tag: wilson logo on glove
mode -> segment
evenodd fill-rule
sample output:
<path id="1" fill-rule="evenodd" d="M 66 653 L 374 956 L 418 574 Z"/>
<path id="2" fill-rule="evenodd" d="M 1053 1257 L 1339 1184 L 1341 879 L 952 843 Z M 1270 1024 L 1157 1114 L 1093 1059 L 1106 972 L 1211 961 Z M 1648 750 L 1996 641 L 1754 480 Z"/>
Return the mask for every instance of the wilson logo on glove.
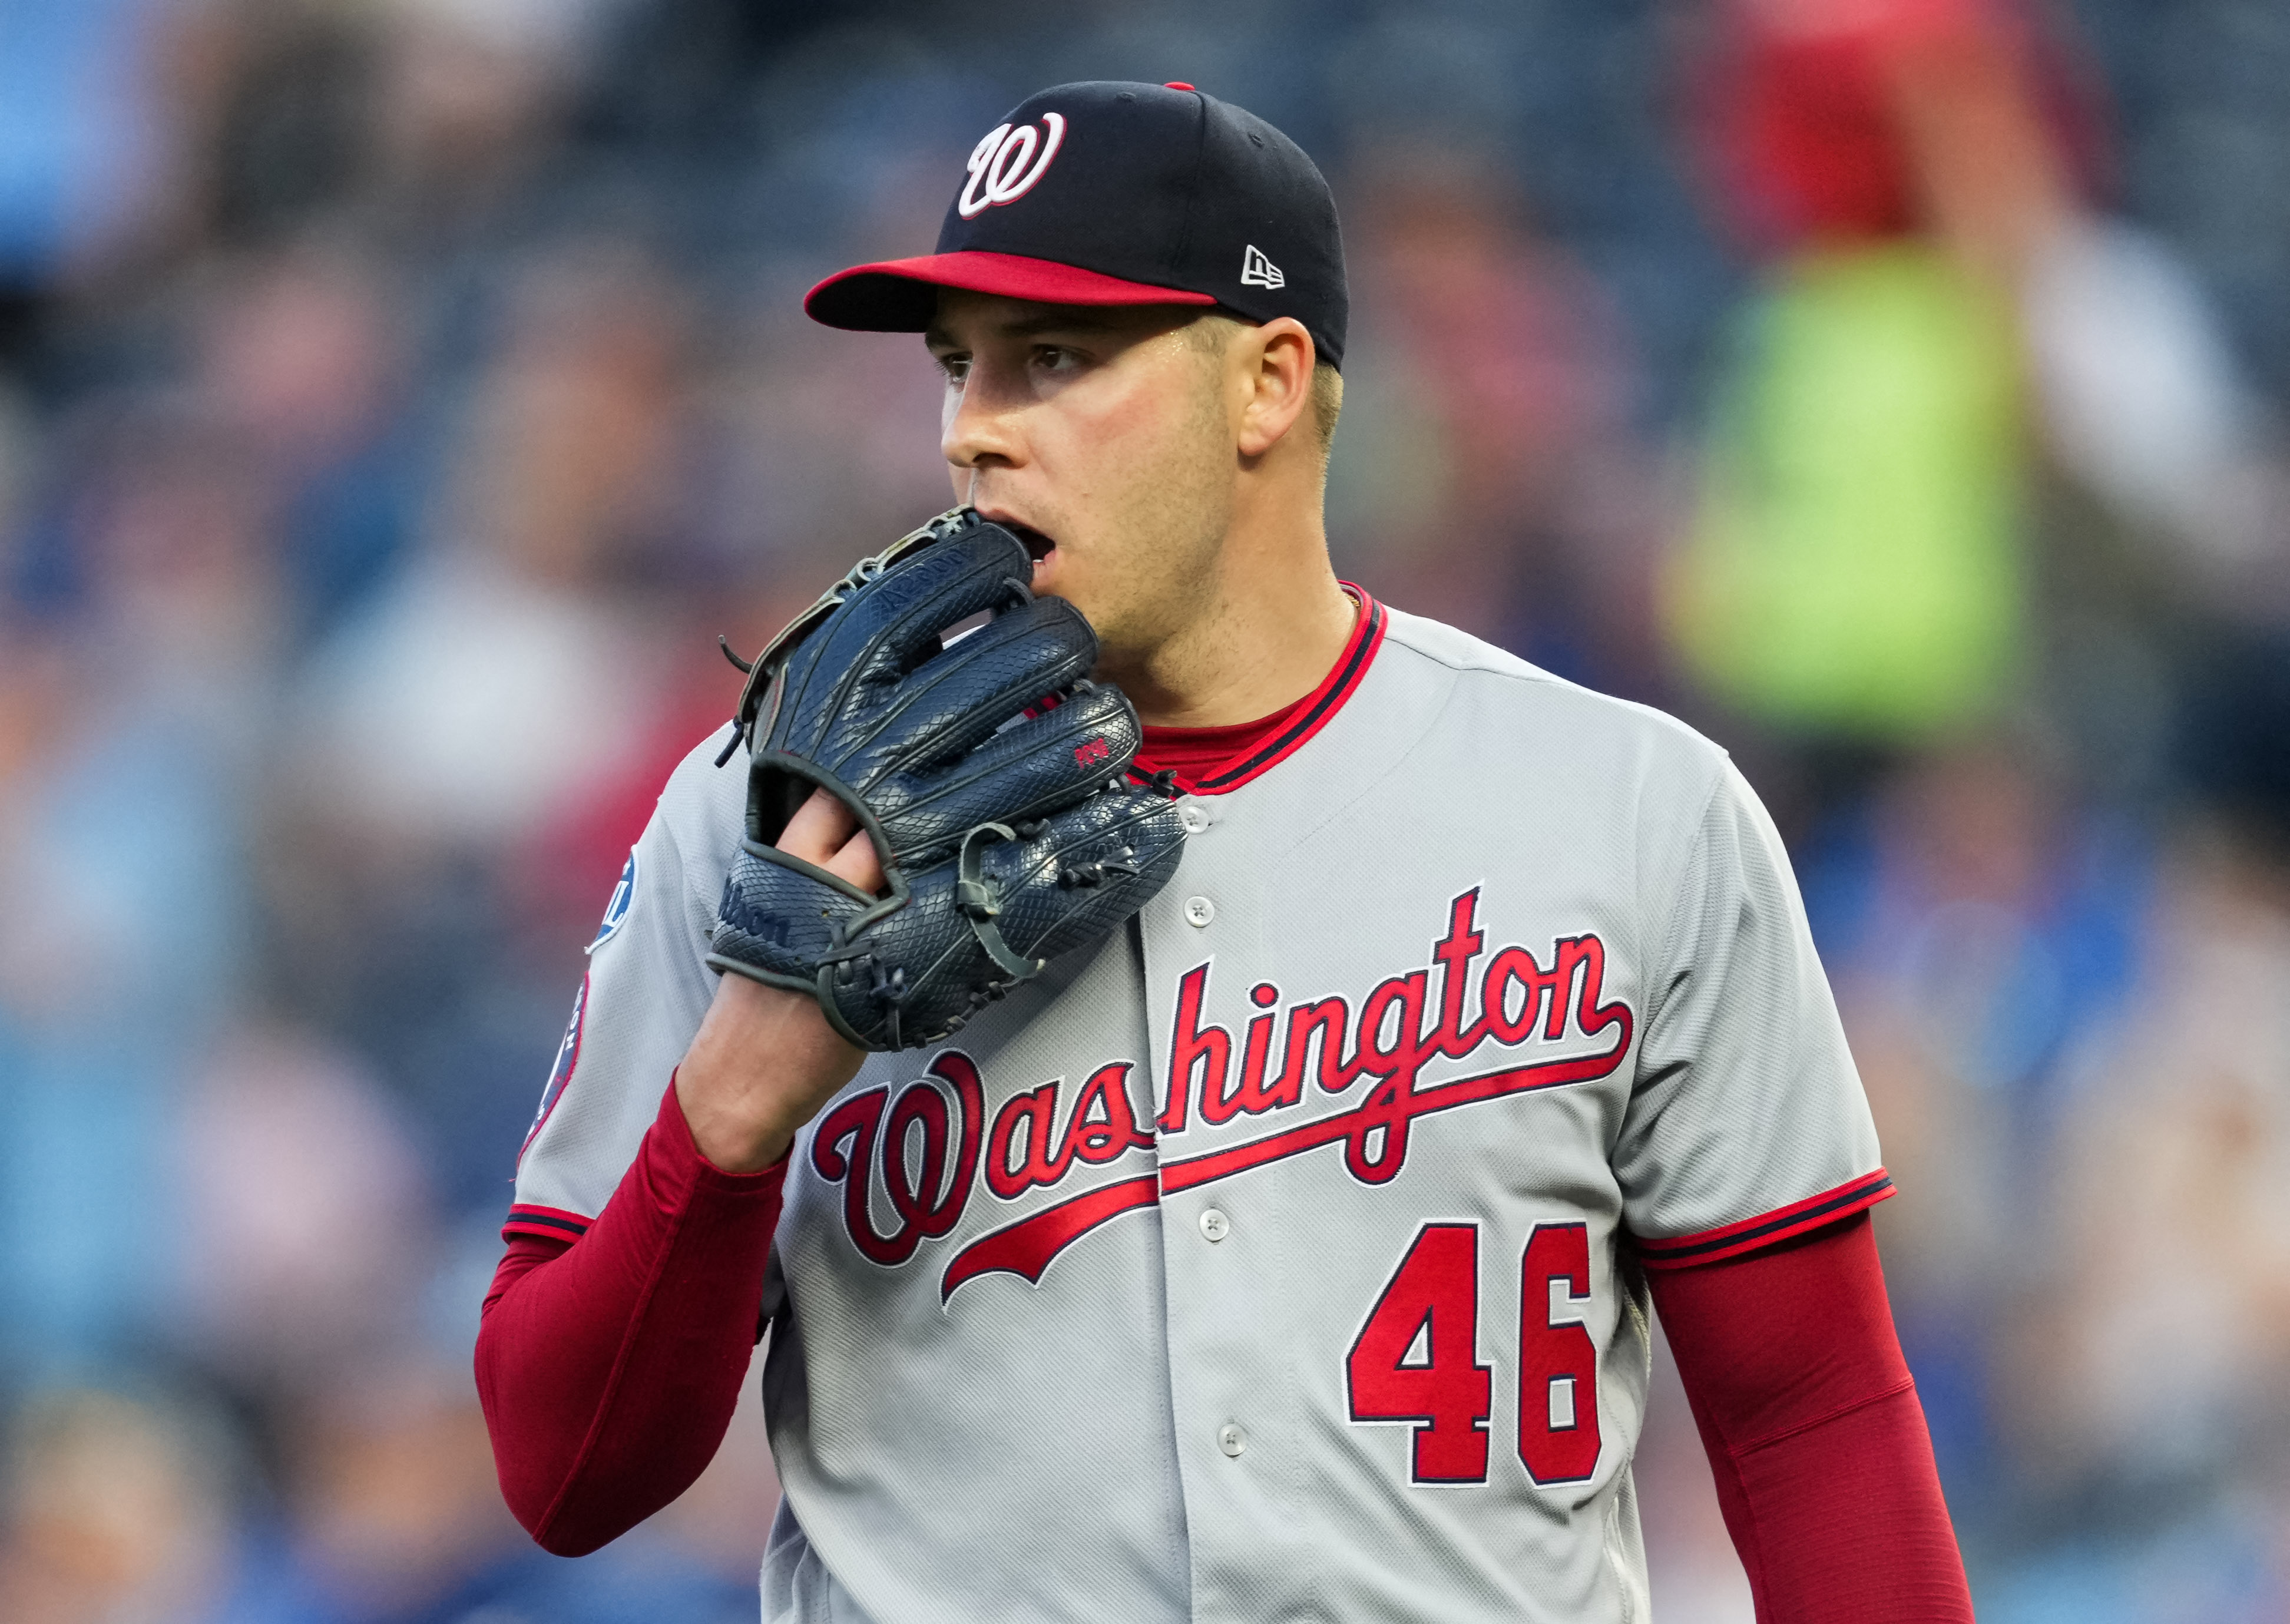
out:
<path id="1" fill-rule="evenodd" d="M 1110 760 L 1112 752 L 1109 743 L 1102 738 L 1094 738 L 1076 747 L 1073 753 L 1077 765 L 1090 767 Z"/>

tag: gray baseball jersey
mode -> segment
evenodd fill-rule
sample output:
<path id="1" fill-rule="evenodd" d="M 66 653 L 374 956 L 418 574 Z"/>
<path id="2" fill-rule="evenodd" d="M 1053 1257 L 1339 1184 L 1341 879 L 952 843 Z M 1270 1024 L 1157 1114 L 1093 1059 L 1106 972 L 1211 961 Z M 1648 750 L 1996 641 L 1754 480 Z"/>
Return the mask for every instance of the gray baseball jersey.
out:
<path id="1" fill-rule="evenodd" d="M 1365 601 L 1345 659 L 1276 740 L 1184 798 L 1188 845 L 1177 876 L 1122 932 L 1052 967 L 938 1049 L 876 1056 L 795 1143 L 766 1293 L 765 1411 L 786 1496 L 765 1558 L 765 1616 L 773 1620 L 1629 1620 L 1649 1616 L 1629 1463 L 1644 1412 L 1650 1356 L 1645 1269 L 1730 1256 L 1870 1205 L 1891 1186 L 1777 835 L 1724 753 L 1665 716 L 1572 686 L 1458 631 Z M 520 1172 L 511 1229 L 576 1234 L 612 1194 L 715 989 L 702 957 L 742 808 L 745 772 L 714 767 L 711 742 L 675 772 L 615 897 Z"/>

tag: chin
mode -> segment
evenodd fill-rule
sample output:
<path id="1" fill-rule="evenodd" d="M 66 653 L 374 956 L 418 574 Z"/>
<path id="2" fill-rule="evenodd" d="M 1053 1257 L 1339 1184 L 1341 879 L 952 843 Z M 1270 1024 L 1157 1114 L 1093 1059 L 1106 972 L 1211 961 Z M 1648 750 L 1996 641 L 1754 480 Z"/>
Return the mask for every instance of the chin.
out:
<path id="1" fill-rule="evenodd" d="M 1065 561 L 1054 551 L 1034 561 L 1029 585 L 1037 595 L 1056 596 L 1073 601 L 1075 596 L 1070 589 L 1070 572 L 1065 566 Z"/>
<path id="2" fill-rule="evenodd" d="M 1098 626 L 1098 617 L 1094 612 L 1090 595 L 1072 580 L 1071 572 L 1051 564 L 1037 564 L 1030 586 L 1037 596 L 1060 597 L 1073 604 L 1094 628 Z"/>

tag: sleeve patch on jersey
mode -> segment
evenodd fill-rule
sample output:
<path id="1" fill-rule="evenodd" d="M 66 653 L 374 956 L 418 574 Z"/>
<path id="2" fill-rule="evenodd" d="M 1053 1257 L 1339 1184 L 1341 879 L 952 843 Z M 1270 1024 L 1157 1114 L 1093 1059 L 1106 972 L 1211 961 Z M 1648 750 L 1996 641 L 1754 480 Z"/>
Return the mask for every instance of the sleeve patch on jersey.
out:
<path id="1" fill-rule="evenodd" d="M 592 1220 L 580 1214 L 545 1206 L 522 1204 L 512 1205 L 501 1232 L 505 1241 L 523 1235 L 562 1241 L 578 1238 L 585 1233 Z"/>
<path id="2" fill-rule="evenodd" d="M 584 951 L 591 954 L 618 932 L 630 911 L 636 886 L 637 857 L 632 848 L 611 896 L 597 933 Z"/>
<path id="3" fill-rule="evenodd" d="M 1779 1243 L 1868 1209 L 1895 1193 L 1895 1186 L 1882 1167 L 1839 1187 L 1773 1212 L 1719 1228 L 1677 1237 L 1659 1239 L 1637 1237 L 1636 1244 L 1643 1266 L 1654 1268 L 1677 1268 L 1717 1261 Z"/>
<path id="4" fill-rule="evenodd" d="M 590 982 L 584 973 L 565 1032 L 563 1036 L 533 1120 L 518 1154 L 521 1161 L 524 1149 L 529 1148 L 574 1075 L 580 1056 L 584 1028 L 586 1001 Z"/>

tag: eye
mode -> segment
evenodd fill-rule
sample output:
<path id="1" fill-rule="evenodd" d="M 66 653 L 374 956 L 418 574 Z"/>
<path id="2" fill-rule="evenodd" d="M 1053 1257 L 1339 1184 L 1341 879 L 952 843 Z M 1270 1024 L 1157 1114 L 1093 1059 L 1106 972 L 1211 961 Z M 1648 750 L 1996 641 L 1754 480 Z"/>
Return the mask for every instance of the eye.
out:
<path id="1" fill-rule="evenodd" d="M 961 352 L 946 352 L 935 356 L 934 360 L 949 385 L 958 385 L 965 380 L 971 364 L 970 355 Z"/>
<path id="2" fill-rule="evenodd" d="M 1074 351 L 1062 345 L 1035 345 L 1030 356 L 1031 364 L 1038 370 L 1061 374 L 1079 370 L 1083 364 L 1083 358 Z"/>

